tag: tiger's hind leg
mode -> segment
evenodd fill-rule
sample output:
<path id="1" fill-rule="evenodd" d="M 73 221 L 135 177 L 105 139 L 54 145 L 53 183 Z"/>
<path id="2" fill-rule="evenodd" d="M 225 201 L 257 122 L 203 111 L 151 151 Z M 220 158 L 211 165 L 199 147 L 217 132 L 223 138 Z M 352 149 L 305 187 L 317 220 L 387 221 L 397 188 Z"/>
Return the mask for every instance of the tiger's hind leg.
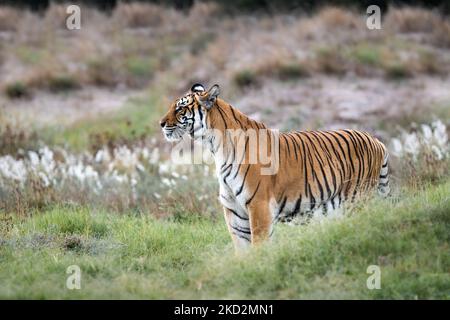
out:
<path id="1" fill-rule="evenodd" d="M 224 207 L 224 215 L 226 223 L 234 245 L 235 251 L 239 253 L 244 251 L 250 247 L 251 241 L 251 234 L 249 224 L 249 220 L 241 216 L 237 216 L 235 212 L 231 209 Z"/>

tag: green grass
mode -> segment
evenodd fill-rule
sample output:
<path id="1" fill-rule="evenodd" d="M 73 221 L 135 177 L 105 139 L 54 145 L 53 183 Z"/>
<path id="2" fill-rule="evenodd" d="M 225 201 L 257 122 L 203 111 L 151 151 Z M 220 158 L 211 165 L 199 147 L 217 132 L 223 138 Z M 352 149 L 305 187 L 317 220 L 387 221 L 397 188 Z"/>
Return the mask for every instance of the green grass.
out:
<path id="1" fill-rule="evenodd" d="M 23 218 L 2 219 L 0 230 L 0 298 L 245 298 L 326 298 L 401 299 L 450 298 L 450 257 L 449 253 L 450 227 L 450 182 L 418 192 L 410 192 L 398 200 L 373 200 L 352 210 L 345 218 L 296 227 L 278 225 L 273 241 L 249 252 L 244 256 L 235 256 L 224 223 L 219 215 L 217 220 L 195 216 L 190 218 L 157 220 L 146 214 L 113 214 L 74 207 L 58 207 Z M 78 265 L 82 271 L 81 290 L 68 290 L 65 286 L 67 277 L 66 268 L 71 265 Z M 368 290 L 366 285 L 368 265 L 379 265 L 381 269 L 381 290 Z"/>
<path id="2" fill-rule="evenodd" d="M 352 53 L 357 61 L 360 63 L 372 66 L 376 66 L 380 65 L 381 55 L 380 50 L 381 52 L 381 48 L 379 46 L 366 44 L 367 43 L 361 43 L 354 47 Z"/>

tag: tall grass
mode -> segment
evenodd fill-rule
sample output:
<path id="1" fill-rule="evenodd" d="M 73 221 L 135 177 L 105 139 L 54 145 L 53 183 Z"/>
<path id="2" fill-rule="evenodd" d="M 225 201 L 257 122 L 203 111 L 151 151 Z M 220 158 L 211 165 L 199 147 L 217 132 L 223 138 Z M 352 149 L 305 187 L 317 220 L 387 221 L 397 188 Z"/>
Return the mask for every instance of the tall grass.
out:
<path id="1" fill-rule="evenodd" d="M 166 219 L 158 221 L 146 214 L 112 214 L 80 207 L 60 206 L 24 219 L 14 217 L 1 220 L 0 298 L 56 298 L 60 299 L 95 298 L 215 298 L 260 299 L 299 298 L 426 299 L 449 298 L 450 280 L 448 272 L 450 261 L 448 254 L 450 228 L 448 191 L 450 186 L 449 182 L 436 187 L 432 186 L 420 192 L 404 190 L 400 201 L 384 200 L 373 200 L 354 209 L 341 219 L 297 227 L 277 225 L 273 241 L 249 252 L 244 256 L 235 256 L 224 223 L 206 218 L 192 216 L 182 220 Z M 81 290 L 69 290 L 65 287 L 67 267 L 76 264 L 82 269 Z M 381 272 L 381 290 L 369 290 L 366 285 L 368 265 L 379 265 Z"/>

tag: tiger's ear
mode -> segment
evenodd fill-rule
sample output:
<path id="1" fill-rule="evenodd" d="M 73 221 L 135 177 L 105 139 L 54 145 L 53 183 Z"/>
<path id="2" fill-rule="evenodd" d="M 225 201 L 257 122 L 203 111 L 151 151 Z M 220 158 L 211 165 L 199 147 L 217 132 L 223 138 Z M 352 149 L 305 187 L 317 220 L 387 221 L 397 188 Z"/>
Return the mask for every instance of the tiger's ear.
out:
<path id="1" fill-rule="evenodd" d="M 210 109 L 215 103 L 217 98 L 220 93 L 220 90 L 219 85 L 215 84 L 206 92 L 206 94 L 201 95 L 197 98 L 201 106 L 205 107 L 206 109 Z"/>
<path id="2" fill-rule="evenodd" d="M 191 92 L 193 93 L 204 92 L 205 90 L 204 86 L 202 84 L 198 83 L 194 84 L 191 88 Z"/>

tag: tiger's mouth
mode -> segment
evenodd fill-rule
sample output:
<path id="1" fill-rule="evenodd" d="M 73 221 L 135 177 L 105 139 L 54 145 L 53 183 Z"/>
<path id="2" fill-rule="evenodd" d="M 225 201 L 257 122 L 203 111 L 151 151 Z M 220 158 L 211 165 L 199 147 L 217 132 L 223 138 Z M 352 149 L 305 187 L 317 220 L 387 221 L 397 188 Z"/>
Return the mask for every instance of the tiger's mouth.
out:
<path id="1" fill-rule="evenodd" d="M 165 127 L 162 129 L 165 139 L 170 142 L 176 142 L 182 140 L 182 138 L 185 133 L 185 132 L 178 127 Z"/>

